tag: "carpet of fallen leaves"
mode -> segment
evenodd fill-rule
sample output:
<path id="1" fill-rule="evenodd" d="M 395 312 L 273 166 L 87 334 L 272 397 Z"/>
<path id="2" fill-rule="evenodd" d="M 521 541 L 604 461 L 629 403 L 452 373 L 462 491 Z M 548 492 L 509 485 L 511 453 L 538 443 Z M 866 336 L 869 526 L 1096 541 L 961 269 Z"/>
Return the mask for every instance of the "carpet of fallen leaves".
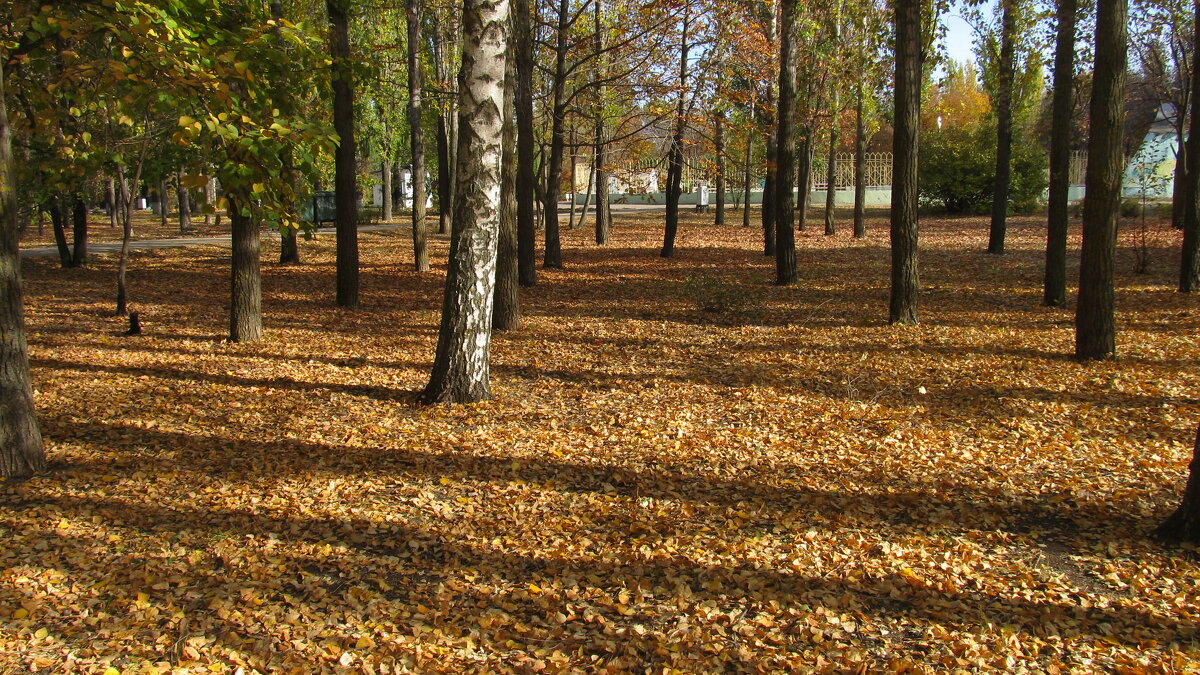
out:
<path id="1" fill-rule="evenodd" d="M 674 260 L 657 256 L 662 214 L 621 217 L 612 246 L 596 248 L 587 229 L 566 230 L 565 270 L 540 271 L 539 286 L 523 292 L 525 324 L 493 339 L 493 400 L 472 406 L 415 406 L 434 354 L 447 240 L 434 237 L 435 273 L 411 272 L 409 236 L 403 231 L 362 234 L 363 304 L 355 312 L 333 308 L 333 236 L 302 243 L 304 266 L 278 268 L 273 240 L 264 247 L 266 341 L 226 344 L 228 252 L 216 246 L 134 253 L 129 286 L 147 335 L 123 338 L 124 320 L 111 317 L 114 259 L 103 256 L 84 269 L 58 270 L 52 258 L 25 261 L 33 375 L 53 472 L 0 490 L 0 672 L 176 673 L 327 672 L 1186 672 L 1200 668 L 1200 558 L 1194 548 L 1165 547 L 1146 536 L 1179 499 L 1200 411 L 1200 300 L 1173 293 L 1179 236 L 1156 223 L 1147 238 L 1150 274 L 1133 274 L 1137 224 L 1125 224 L 1118 261 L 1119 360 L 1086 364 L 1072 362 L 1073 312 L 1040 307 L 1042 220 L 1014 218 L 1005 257 L 985 255 L 985 220 L 924 218 L 922 325 L 887 327 L 887 222 L 875 217 L 868 239 L 801 232 L 797 287 L 776 288 L 756 230 L 685 223 Z"/>

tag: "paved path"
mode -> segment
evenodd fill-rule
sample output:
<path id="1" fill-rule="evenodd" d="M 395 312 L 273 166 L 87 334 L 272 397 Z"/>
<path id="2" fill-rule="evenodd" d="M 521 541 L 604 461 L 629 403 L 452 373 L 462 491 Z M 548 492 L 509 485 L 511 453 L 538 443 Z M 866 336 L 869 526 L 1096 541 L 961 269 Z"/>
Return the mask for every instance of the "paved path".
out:
<path id="1" fill-rule="evenodd" d="M 130 251 L 138 251 L 177 248 L 190 246 L 211 245 L 229 246 L 231 242 L 231 235 L 220 236 L 140 240 L 130 241 Z M 612 203 L 611 210 L 616 213 L 652 211 L 665 209 L 665 204 L 628 204 Z M 120 242 L 88 242 L 88 255 L 119 253 L 121 246 Z M 19 252 L 22 257 L 56 257 L 58 254 L 56 246 L 44 246 L 23 249 Z M 359 232 L 371 232 L 392 230 L 408 227 L 408 222 L 395 222 L 386 224 L 365 225 L 359 227 Z M 559 213 L 564 215 L 570 206 L 568 202 L 560 202 Z M 332 233 L 332 228 L 325 228 L 321 232 Z M 594 204 L 589 206 L 589 214 L 594 210 Z M 270 236 L 278 237 L 278 233 L 270 233 Z M 686 208 L 694 208 L 688 204 Z"/>

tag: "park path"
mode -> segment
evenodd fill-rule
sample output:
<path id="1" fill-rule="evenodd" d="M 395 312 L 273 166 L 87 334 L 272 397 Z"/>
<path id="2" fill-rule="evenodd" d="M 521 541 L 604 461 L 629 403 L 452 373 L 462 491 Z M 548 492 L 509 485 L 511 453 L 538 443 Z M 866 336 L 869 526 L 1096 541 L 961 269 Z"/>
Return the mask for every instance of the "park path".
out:
<path id="1" fill-rule="evenodd" d="M 187 237 L 163 239 L 152 239 L 131 241 L 129 247 L 131 251 L 141 251 L 207 245 L 230 245 L 231 235 L 221 235 L 208 237 Z M 121 246 L 120 242 L 88 242 L 88 255 L 119 253 Z M 614 212 L 629 211 L 627 212 L 662 210 L 666 206 L 659 204 L 614 204 L 610 206 Z M 39 246 L 19 250 L 22 257 L 53 257 L 58 255 L 57 248 L 53 246 Z M 365 225 L 359 227 L 359 232 L 372 232 L 393 230 L 410 226 L 407 222 L 395 222 L 383 224 Z M 566 210 L 570 205 L 563 201 L 560 205 L 560 213 Z M 278 238 L 277 232 L 270 235 Z M 323 232 L 334 232 L 331 228 Z"/>

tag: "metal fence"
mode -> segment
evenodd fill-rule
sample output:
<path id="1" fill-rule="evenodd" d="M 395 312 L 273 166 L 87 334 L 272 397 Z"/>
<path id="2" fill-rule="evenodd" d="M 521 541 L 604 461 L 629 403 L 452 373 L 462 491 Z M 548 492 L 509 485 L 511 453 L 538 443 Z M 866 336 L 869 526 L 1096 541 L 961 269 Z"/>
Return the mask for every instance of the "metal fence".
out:
<path id="1" fill-rule="evenodd" d="M 610 169 L 611 174 L 623 182 L 646 184 L 634 178 L 651 174 L 657 176 L 657 191 L 665 189 L 666 165 L 665 158 L 627 162 L 616 162 Z M 879 153 L 866 153 L 865 158 L 865 186 L 869 188 L 890 188 L 892 176 L 892 153 Z M 715 179 L 706 169 L 703 163 L 693 158 L 686 158 L 681 182 L 683 192 L 691 192 L 700 181 L 707 181 L 711 186 Z M 855 161 L 853 153 L 838 153 L 835 158 L 835 174 L 836 188 L 853 187 Z M 814 190 L 826 190 L 826 169 L 827 161 L 825 157 L 814 157 L 812 161 L 812 181 Z M 740 188 L 743 178 L 742 168 L 729 161 L 726 165 L 727 180 L 734 189 Z M 755 172 L 753 183 L 759 186 L 762 176 Z"/>

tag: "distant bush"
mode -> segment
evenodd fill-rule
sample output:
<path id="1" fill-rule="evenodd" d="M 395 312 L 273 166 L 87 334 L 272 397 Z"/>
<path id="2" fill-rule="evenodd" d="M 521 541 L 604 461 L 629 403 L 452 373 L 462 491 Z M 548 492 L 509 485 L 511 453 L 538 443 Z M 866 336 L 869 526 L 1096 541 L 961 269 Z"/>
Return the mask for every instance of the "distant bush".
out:
<path id="1" fill-rule="evenodd" d="M 921 201 L 927 205 L 940 207 L 951 213 L 983 214 L 990 211 L 995 177 L 994 134 L 984 130 L 948 129 L 922 133 L 920 155 L 919 193 Z M 1045 155 L 1034 144 L 1014 138 L 1009 210 L 1018 213 L 1027 213 L 1038 209 L 1046 184 Z"/>

